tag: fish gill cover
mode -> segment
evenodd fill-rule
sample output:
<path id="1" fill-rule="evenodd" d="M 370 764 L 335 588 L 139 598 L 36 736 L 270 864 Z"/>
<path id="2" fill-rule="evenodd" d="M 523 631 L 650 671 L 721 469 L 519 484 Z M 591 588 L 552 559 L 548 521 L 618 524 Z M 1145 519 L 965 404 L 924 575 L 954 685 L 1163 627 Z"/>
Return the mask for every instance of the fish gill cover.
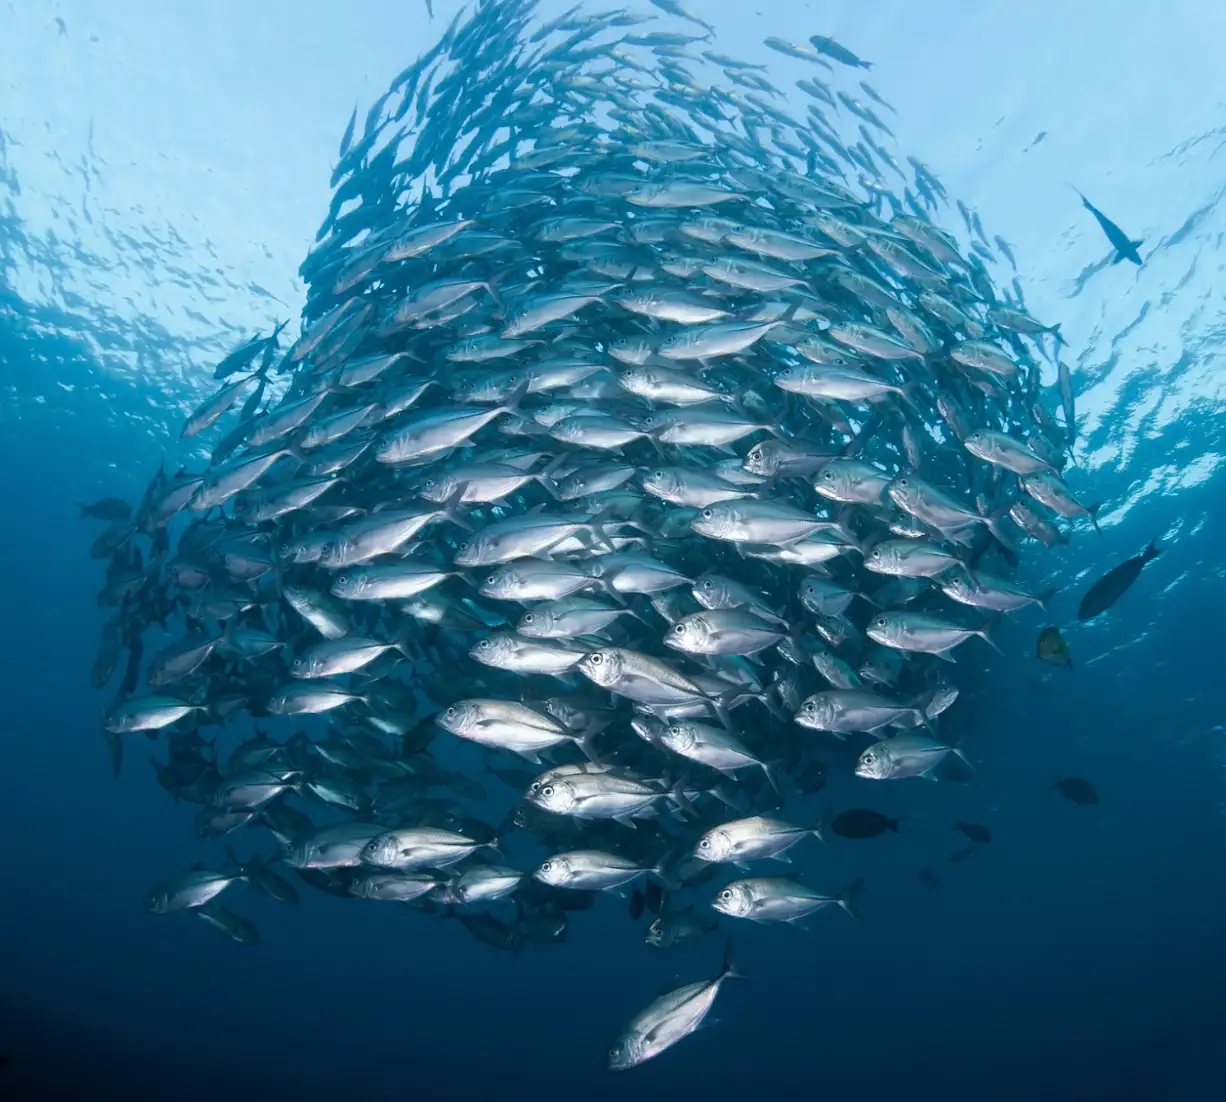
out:
<path id="1" fill-rule="evenodd" d="M 225 840 L 230 858 L 173 874 L 152 890 L 148 906 L 252 946 L 261 940 L 227 890 L 238 880 L 290 905 L 307 889 L 411 910 L 413 921 L 456 922 L 481 943 L 524 954 L 565 954 L 600 896 L 628 890 L 638 937 L 660 948 L 734 935 L 739 924 L 845 920 L 859 911 L 862 884 L 806 882 L 776 863 L 809 835 L 866 838 L 900 831 L 899 820 L 856 808 L 827 821 L 805 802 L 833 772 L 871 782 L 975 783 L 976 735 L 956 703 L 993 656 L 996 620 L 1044 603 L 1014 579 L 1020 562 L 1096 528 L 1095 508 L 1063 479 L 1077 424 L 1061 338 L 991 278 L 992 243 L 968 213 L 963 241 L 940 223 L 949 205 L 939 180 L 916 158 L 893 153 L 888 106 L 861 77 L 868 64 L 829 38 L 766 44 L 813 67 L 798 86 L 812 102 L 795 118 L 761 68 L 714 52 L 706 27 L 677 3 L 655 2 L 683 29 L 662 31 L 626 9 L 534 22 L 535 0 L 486 0 L 455 21 L 343 135 L 331 207 L 301 273 L 309 291 L 299 330 L 258 333 L 217 366 L 219 387 L 183 425 L 209 452 L 158 471 L 136 509 L 111 499 L 87 507 L 106 527 L 92 551 L 109 565 L 99 604 L 111 610 L 92 678 L 98 689 L 123 677 L 104 725 L 116 773 L 134 736 L 159 740 L 156 780 L 176 799 L 197 805 L 195 834 Z M 722 965 L 655 999 L 605 1048 L 615 1071 L 646 1061 L 699 1028 L 736 965 L 728 951 Z M 1071 777 L 1057 788 L 1076 804 L 1098 799 L 1089 782 Z M 1045 635 L 1039 654 L 1063 665 L 1068 652 Z M 957 824 L 973 846 L 990 842 L 986 826 Z"/>

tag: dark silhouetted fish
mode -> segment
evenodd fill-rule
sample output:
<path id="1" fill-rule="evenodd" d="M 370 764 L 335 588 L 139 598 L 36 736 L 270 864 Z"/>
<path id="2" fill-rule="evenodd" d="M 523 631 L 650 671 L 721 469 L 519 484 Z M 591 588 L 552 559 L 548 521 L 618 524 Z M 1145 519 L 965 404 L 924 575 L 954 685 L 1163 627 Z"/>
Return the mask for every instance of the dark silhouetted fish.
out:
<path id="1" fill-rule="evenodd" d="M 829 828 L 842 837 L 852 839 L 864 839 L 878 836 L 886 831 L 899 832 L 899 820 L 868 809 L 851 809 L 841 812 L 831 823 Z"/>
<path id="2" fill-rule="evenodd" d="M 1091 782 L 1082 778 L 1066 778 L 1057 780 L 1052 787 L 1068 800 L 1080 806 L 1098 805 L 1099 801 L 1098 792 Z"/>
<path id="3" fill-rule="evenodd" d="M 972 841 L 981 845 L 990 844 L 992 837 L 989 828 L 981 824 L 966 822 L 957 822 L 954 827 Z"/>
<path id="4" fill-rule="evenodd" d="M 855 68 L 872 69 L 872 63 L 861 59 L 853 52 L 832 38 L 819 35 L 811 35 L 810 42 L 818 53 L 844 64 Z"/>
<path id="5" fill-rule="evenodd" d="M 132 506 L 127 502 L 117 497 L 108 497 L 92 503 L 79 503 L 80 515 L 110 522 L 120 522 L 127 521 L 132 513 Z"/>
<path id="6" fill-rule="evenodd" d="M 1162 552 L 1155 540 L 1141 553 L 1114 567 L 1092 585 L 1080 602 L 1077 614 L 1078 621 L 1086 621 L 1098 616 L 1112 607 L 1133 584 L 1139 576 L 1144 566 Z"/>
<path id="7" fill-rule="evenodd" d="M 1143 239 L 1131 240 L 1123 230 L 1093 205 L 1083 194 L 1078 191 L 1084 205 L 1093 215 L 1102 229 L 1116 253 L 1112 263 L 1118 263 L 1122 260 L 1126 259 L 1139 266 L 1143 263 L 1137 250 L 1143 242 Z"/>

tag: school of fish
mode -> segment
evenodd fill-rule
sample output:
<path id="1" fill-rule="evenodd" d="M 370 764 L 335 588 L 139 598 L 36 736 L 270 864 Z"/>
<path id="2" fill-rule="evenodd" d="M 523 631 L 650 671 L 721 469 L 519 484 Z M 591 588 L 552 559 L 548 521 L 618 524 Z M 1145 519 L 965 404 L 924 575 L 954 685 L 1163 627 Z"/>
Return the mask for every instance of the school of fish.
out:
<path id="1" fill-rule="evenodd" d="M 1012 255 L 962 204 L 962 239 L 938 223 L 947 196 L 923 163 L 891 154 L 890 107 L 861 76 L 871 65 L 829 37 L 765 45 L 810 67 L 797 85 L 808 111 L 796 118 L 763 68 L 714 51 L 710 27 L 675 0 L 650 0 L 656 12 L 574 10 L 541 25 L 534 0 L 478 0 L 343 135 L 330 211 L 300 272 L 309 292 L 297 340 L 282 326 L 239 347 L 215 371 L 221 387 L 185 421 L 182 468 L 160 469 L 135 510 L 114 499 L 88 507 L 109 524 L 92 549 L 109 566 L 99 605 L 110 610 L 92 680 L 99 689 L 124 672 L 104 726 L 115 772 L 136 735 L 157 739 L 157 781 L 195 814 L 200 839 L 223 838 L 231 858 L 172 875 L 150 893 L 152 912 L 194 916 L 242 944 L 258 944 L 256 929 L 220 899 L 237 880 L 292 905 L 299 888 L 413 908 L 505 950 L 564 942 L 577 913 L 622 890 L 648 944 L 666 949 L 733 931 L 739 921 L 799 923 L 823 908 L 852 912 L 859 885 L 808 885 L 768 863 L 832 822 L 804 803 L 833 768 L 875 782 L 974 779 L 955 724 L 961 679 L 994 658 L 996 622 L 1045 603 L 1016 580 L 1019 561 L 1098 523 L 1064 474 L 1075 436 L 1074 392 L 1056 327 L 1039 322 L 989 271 Z M 696 1030 L 736 969 L 727 955 L 719 974 L 661 996 L 630 1023 L 607 1054 L 611 1069 L 634 1067 Z M 880 813 L 851 809 L 833 820 L 833 833 L 863 838 L 900 828 Z M 991 841 L 986 826 L 956 824 L 975 845 Z M 1073 779 L 1069 800 L 1094 802 Z"/>

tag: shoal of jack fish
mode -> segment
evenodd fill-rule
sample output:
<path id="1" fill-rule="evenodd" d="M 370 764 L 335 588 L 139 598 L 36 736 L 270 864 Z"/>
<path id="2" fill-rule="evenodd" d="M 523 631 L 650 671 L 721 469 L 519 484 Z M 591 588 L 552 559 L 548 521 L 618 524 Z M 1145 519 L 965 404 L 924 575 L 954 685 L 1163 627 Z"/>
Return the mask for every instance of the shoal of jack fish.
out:
<path id="1" fill-rule="evenodd" d="M 159 470 L 135 510 L 112 498 L 86 510 L 110 523 L 92 549 L 110 564 L 99 604 L 110 610 L 92 680 L 100 688 L 124 671 L 104 726 L 115 772 L 137 732 L 157 739 L 156 780 L 179 802 L 196 806 L 195 834 L 227 844 L 228 861 L 174 874 L 152 890 L 150 910 L 196 917 L 241 944 L 258 944 L 256 929 L 228 905 L 236 880 L 291 905 L 303 888 L 447 919 L 499 950 L 564 942 L 575 916 L 615 892 L 661 950 L 706 940 L 743 922 L 795 923 L 825 909 L 852 911 L 856 889 L 788 877 L 786 851 L 826 827 L 853 839 L 900 827 L 867 808 L 821 816 L 803 801 L 823 786 L 827 765 L 875 784 L 917 777 L 966 782 L 974 771 L 952 725 L 962 675 L 990 661 L 996 623 L 1045 600 L 1015 581 L 1020 560 L 1095 524 L 1095 510 L 1064 477 L 1076 420 L 1058 327 L 1040 323 L 988 270 L 1011 251 L 960 203 L 962 238 L 939 225 L 946 192 L 922 162 L 892 153 L 891 108 L 862 76 L 870 65 L 829 37 L 765 45 L 809 66 L 797 85 L 808 111 L 797 118 L 763 67 L 717 53 L 708 26 L 674 0 L 651 0 L 656 12 L 573 10 L 543 25 L 531 0 L 485 0 L 458 17 L 343 136 L 331 208 L 301 272 L 309 293 L 297 340 L 281 326 L 242 345 L 216 368 L 220 389 L 186 419 L 184 466 Z M 607 1055 L 613 1070 L 639 1065 L 698 1028 L 734 967 L 727 955 L 719 973 L 661 996 L 630 1022 Z M 1090 782 L 1073 777 L 1055 787 L 1076 804 L 1097 801 Z M 956 825 L 975 845 L 991 840 L 986 826 Z M 1039 655 L 1063 660 L 1056 633 Z"/>

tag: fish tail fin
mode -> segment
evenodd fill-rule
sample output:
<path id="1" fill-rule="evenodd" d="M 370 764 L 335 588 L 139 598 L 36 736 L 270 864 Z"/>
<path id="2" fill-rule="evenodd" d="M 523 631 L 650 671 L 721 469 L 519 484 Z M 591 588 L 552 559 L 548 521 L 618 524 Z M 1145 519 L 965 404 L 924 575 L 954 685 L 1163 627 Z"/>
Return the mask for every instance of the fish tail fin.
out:
<path id="1" fill-rule="evenodd" d="M 825 816 L 822 816 L 808 829 L 817 839 L 825 844 L 828 842 L 825 832 L 828 826 Z"/>
<path id="2" fill-rule="evenodd" d="M 853 458 L 859 454 L 868 442 L 882 426 L 883 420 L 879 413 L 874 411 L 856 435 L 852 437 L 841 453 L 843 458 Z"/>
<path id="3" fill-rule="evenodd" d="M 463 483 L 441 505 L 440 510 L 442 517 L 450 521 L 466 531 L 473 531 L 474 527 L 470 519 L 459 512 L 459 507 L 462 502 L 468 483 Z"/>
<path id="4" fill-rule="evenodd" d="M 725 945 L 723 960 L 720 975 L 720 979 L 733 979 L 746 978 L 744 973 L 738 970 L 732 959 L 732 942 L 729 938 Z"/>
<path id="5" fill-rule="evenodd" d="M 1095 531 L 1101 536 L 1102 534 L 1098 519 L 1098 515 L 1104 503 L 1100 502 L 1088 507 L 1087 512 Z"/>
<path id="6" fill-rule="evenodd" d="M 838 906 L 853 918 L 859 920 L 861 916 L 855 908 L 855 900 L 862 889 L 864 884 L 864 878 L 857 878 L 845 888 L 837 900 Z"/>
<path id="7" fill-rule="evenodd" d="M 987 624 L 976 633 L 998 653 L 1003 655 L 1003 652 L 994 636 L 994 631 L 997 621 L 993 621 Z"/>
<path id="8" fill-rule="evenodd" d="M 1159 546 L 1156 538 L 1150 542 L 1150 543 L 1143 554 L 1142 559 L 1143 563 L 1147 563 L 1160 555 L 1163 549 Z"/>
<path id="9" fill-rule="evenodd" d="M 506 400 L 499 408 L 499 413 L 517 413 L 522 402 L 529 392 L 532 381 L 531 377 L 526 377 L 508 395 Z"/>
<path id="10" fill-rule="evenodd" d="M 1045 613 L 1049 612 L 1049 604 L 1059 591 L 1059 586 L 1050 587 L 1037 597 L 1037 602 L 1039 606 Z"/>

